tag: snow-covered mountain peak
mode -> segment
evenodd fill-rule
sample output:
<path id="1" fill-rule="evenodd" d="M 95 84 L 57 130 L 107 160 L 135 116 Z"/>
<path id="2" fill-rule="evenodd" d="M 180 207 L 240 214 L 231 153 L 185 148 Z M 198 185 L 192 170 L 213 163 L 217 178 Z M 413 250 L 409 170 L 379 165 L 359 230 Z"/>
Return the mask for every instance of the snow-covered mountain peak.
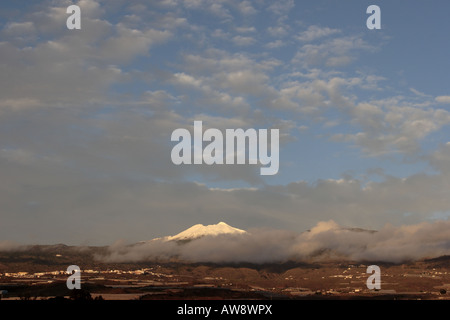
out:
<path id="1" fill-rule="evenodd" d="M 165 240 L 169 241 L 174 240 L 190 240 L 201 237 L 206 236 L 216 236 L 222 234 L 241 234 L 246 233 L 246 231 L 233 227 L 224 222 L 220 222 L 217 224 L 209 225 L 197 224 L 177 234 L 177 235 L 165 237 Z"/>

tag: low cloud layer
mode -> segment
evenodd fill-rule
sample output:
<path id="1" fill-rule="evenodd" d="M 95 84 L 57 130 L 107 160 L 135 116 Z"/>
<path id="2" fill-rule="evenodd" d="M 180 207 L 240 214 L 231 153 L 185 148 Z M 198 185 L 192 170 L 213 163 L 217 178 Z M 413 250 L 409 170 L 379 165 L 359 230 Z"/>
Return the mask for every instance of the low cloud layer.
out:
<path id="1" fill-rule="evenodd" d="M 5 241 L 0 241 L 0 252 L 4 252 L 21 251 L 26 249 L 28 247 L 12 241 L 4 240 Z"/>
<path id="2" fill-rule="evenodd" d="M 259 263 L 284 262 L 289 260 L 310 262 L 315 261 L 338 260 L 343 259 L 357 261 L 380 261 L 397 263 L 426 258 L 431 258 L 450 254 L 450 221 L 441 221 L 396 227 L 391 225 L 386 225 L 378 231 L 372 231 L 359 229 L 345 228 L 331 220 L 326 222 L 320 222 L 310 230 L 300 234 L 288 231 L 267 229 L 254 229 L 245 234 L 223 235 L 199 238 L 186 243 L 178 243 L 169 241 L 155 240 L 128 246 L 124 243 L 118 242 L 109 247 L 109 254 L 99 259 L 109 262 L 127 262 L 174 259 L 190 262 L 213 262 L 218 263 L 241 262 Z"/>

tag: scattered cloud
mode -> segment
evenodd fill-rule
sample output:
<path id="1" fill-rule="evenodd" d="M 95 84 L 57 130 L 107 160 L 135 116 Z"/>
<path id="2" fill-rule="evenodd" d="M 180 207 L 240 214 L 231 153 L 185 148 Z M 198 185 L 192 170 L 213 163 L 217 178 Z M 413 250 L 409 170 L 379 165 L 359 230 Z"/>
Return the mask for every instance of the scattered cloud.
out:
<path id="1" fill-rule="evenodd" d="M 246 0 L 244 1 L 240 1 L 238 4 L 239 11 L 244 15 L 253 15 L 257 13 L 259 11 L 253 7 L 251 1 Z"/>
<path id="2" fill-rule="evenodd" d="M 283 37 L 287 35 L 288 33 L 286 26 L 280 25 L 274 27 L 272 26 L 267 28 L 268 33 L 272 36 L 277 37 Z"/>
<path id="3" fill-rule="evenodd" d="M 235 45 L 240 46 L 249 46 L 255 43 L 257 41 L 252 37 L 238 36 L 234 36 L 232 40 Z"/>
<path id="4" fill-rule="evenodd" d="M 161 240 L 155 240 L 128 246 L 123 243 L 117 243 L 109 247 L 109 255 L 97 258 L 109 262 L 126 262 L 177 259 L 190 262 L 210 262 L 221 263 L 240 262 L 261 263 L 284 262 L 291 260 L 311 262 L 315 261 L 345 259 L 355 261 L 381 261 L 398 263 L 427 258 L 431 258 L 449 254 L 450 236 L 447 231 L 450 226 L 450 221 L 441 221 L 396 227 L 387 225 L 377 231 L 345 228 L 331 220 L 319 222 L 309 231 L 300 233 L 268 229 L 253 229 L 244 234 L 209 236 L 202 237 L 183 244 Z"/>
<path id="5" fill-rule="evenodd" d="M 304 44 L 297 52 L 292 60 L 292 63 L 307 68 L 318 66 L 333 67 L 341 67 L 347 65 L 353 61 L 357 52 L 366 51 L 372 51 L 376 48 L 357 36 L 344 36 L 340 37 L 336 37 L 318 44 Z M 313 30 L 302 36 L 306 39 L 307 37 L 314 38 L 318 38 L 319 31 Z"/>
<path id="6" fill-rule="evenodd" d="M 265 45 L 265 47 L 270 48 L 268 49 L 273 49 L 282 47 L 286 44 L 284 42 L 280 40 L 275 40 L 277 41 L 270 42 Z"/>
<path id="7" fill-rule="evenodd" d="M 277 1 L 271 4 L 267 9 L 269 11 L 281 16 L 285 16 L 286 15 L 294 8 L 295 4 L 293 0 L 280 0 L 282 1 Z"/>

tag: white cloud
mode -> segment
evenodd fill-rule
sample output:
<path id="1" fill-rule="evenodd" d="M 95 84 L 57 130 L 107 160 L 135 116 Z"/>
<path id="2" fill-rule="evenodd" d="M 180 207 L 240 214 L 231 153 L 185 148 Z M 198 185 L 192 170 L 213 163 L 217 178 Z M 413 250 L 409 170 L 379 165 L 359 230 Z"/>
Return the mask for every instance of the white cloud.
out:
<path id="1" fill-rule="evenodd" d="M 283 37 L 287 35 L 288 33 L 288 31 L 286 27 L 282 25 L 277 25 L 279 26 L 272 27 L 272 26 L 267 28 L 268 33 L 272 36 L 277 37 Z"/>
<path id="2" fill-rule="evenodd" d="M 251 229 L 246 234 L 232 235 L 206 236 L 181 245 L 163 240 L 155 240 L 129 246 L 117 243 L 109 247 L 108 255 L 96 257 L 107 262 L 127 262 L 177 258 L 183 261 L 196 262 L 213 262 L 217 263 L 242 262 L 258 263 L 296 261 L 302 261 L 309 262 L 334 259 L 357 261 L 379 261 L 401 263 L 426 258 L 432 258 L 449 254 L 450 235 L 447 231 L 450 226 L 450 221 L 442 221 L 395 227 L 391 225 L 386 225 L 378 231 L 369 231 L 345 228 L 331 220 L 318 222 L 311 230 L 300 234 L 281 230 L 259 229 Z"/>
<path id="3" fill-rule="evenodd" d="M 284 16 L 288 14 L 290 10 L 294 8 L 295 4 L 293 0 L 279 0 L 281 1 L 276 1 L 271 4 L 267 9 L 269 12 L 272 12 L 278 15 Z"/>
<path id="4" fill-rule="evenodd" d="M 364 152 L 370 155 L 380 155 L 388 153 L 397 152 L 409 154 L 420 150 L 420 142 L 426 137 L 432 133 L 437 131 L 450 123 L 450 114 L 447 110 L 429 108 L 425 109 L 411 105 L 402 105 L 392 104 L 392 100 L 386 101 L 375 101 L 371 104 L 357 105 L 349 111 L 353 121 L 362 127 L 364 131 L 353 134 L 344 135 L 343 138 L 351 140 L 358 145 L 362 147 Z"/>
<path id="5" fill-rule="evenodd" d="M 139 56 L 148 55 L 151 46 L 165 41 L 172 35 L 169 31 L 142 27 L 138 30 L 130 28 L 120 22 L 113 24 L 103 18 L 104 11 L 96 1 L 84 0 L 79 2 L 83 9 L 83 28 L 75 33 L 64 30 L 66 14 L 65 8 L 57 7 L 46 8 L 28 15 L 29 21 L 11 23 L 2 31 L 13 40 L 0 43 L 2 60 L 9 62 L 0 66 L 1 96 L 0 106 L 19 108 L 45 106 L 62 106 L 97 103 L 105 98 L 105 93 L 111 85 L 124 79 L 123 66 Z M 22 40 L 18 43 L 14 38 L 18 32 L 26 32 L 32 26 L 36 26 L 35 36 L 29 40 Z"/>
<path id="6" fill-rule="evenodd" d="M 18 36 L 20 36 L 33 33 L 35 32 L 35 27 L 34 23 L 30 21 L 25 21 L 27 22 L 12 22 L 6 25 L 4 29 L 4 32 L 9 35 Z"/>
<path id="7" fill-rule="evenodd" d="M 273 49 L 282 47 L 286 45 L 285 42 L 284 42 L 280 40 L 275 40 L 277 41 L 270 42 L 265 45 L 265 47 L 270 48 L 268 49 Z"/>
<path id="8" fill-rule="evenodd" d="M 306 42 L 310 42 L 321 38 L 336 34 L 342 32 L 339 30 L 326 27 L 322 27 L 314 25 L 308 27 L 308 29 L 300 33 L 296 38 L 300 41 Z"/>
<path id="9" fill-rule="evenodd" d="M 332 137 L 332 141 L 339 141 L 348 142 L 360 148 L 365 155 L 374 156 L 381 156 L 398 153 L 412 155 L 421 150 L 421 143 L 431 134 L 450 124 L 450 113 L 446 110 L 433 107 L 435 103 L 429 96 L 416 95 L 412 97 L 396 96 L 378 100 L 358 100 L 357 96 L 352 93 L 358 90 L 382 90 L 378 83 L 385 78 L 377 76 L 360 74 L 356 77 L 346 77 L 323 74 L 319 72 L 311 75 L 300 74 L 301 78 L 313 79 L 308 81 L 286 81 L 280 89 L 274 94 L 274 98 L 270 103 L 271 107 L 300 113 L 325 124 L 338 121 L 347 128 L 345 133 L 340 132 L 338 127 Z M 323 115 L 332 110 L 335 116 L 331 119 Z M 298 75 L 292 76 L 298 79 Z"/>
<path id="10" fill-rule="evenodd" d="M 196 106 L 204 110 L 213 106 L 217 110 L 219 109 L 227 114 L 238 114 L 241 116 L 255 116 L 249 114 L 250 100 L 258 96 L 262 103 L 261 105 L 252 105 L 257 110 L 266 103 L 264 100 L 276 95 L 276 89 L 270 85 L 270 78 L 269 74 L 280 65 L 280 61 L 274 59 L 256 60 L 244 54 L 231 54 L 227 52 L 218 50 L 208 50 L 202 55 L 189 54 L 184 56 L 184 63 L 183 67 L 186 71 L 175 74 L 171 81 L 172 83 L 199 90 L 203 96 L 195 99 Z M 227 109 L 226 103 L 230 104 Z"/>
<path id="11" fill-rule="evenodd" d="M 256 32 L 256 28 L 252 26 L 250 27 L 237 27 L 235 28 L 238 33 L 252 33 Z"/>
<path id="12" fill-rule="evenodd" d="M 102 60 L 109 61 L 116 63 L 129 61 L 136 56 L 149 54 L 148 53 L 149 48 L 152 44 L 165 41 L 171 36 L 171 32 L 151 29 L 142 31 L 135 29 L 130 29 L 119 23 L 116 28 L 117 36 L 105 40 L 102 44 L 99 54 L 102 58 Z"/>
<path id="13" fill-rule="evenodd" d="M 244 15 L 253 15 L 257 13 L 258 12 L 252 5 L 251 1 L 245 0 L 243 1 L 239 1 L 238 4 L 239 11 Z"/>
<path id="14" fill-rule="evenodd" d="M 232 20 L 233 18 L 228 9 L 224 8 L 222 4 L 221 3 L 213 2 L 212 2 L 209 7 L 209 11 L 218 16 L 226 19 L 230 19 Z"/>
<path id="15" fill-rule="evenodd" d="M 194 78 L 194 77 L 184 73 L 177 73 L 175 74 L 174 75 L 174 82 L 183 85 L 192 86 L 197 88 L 201 88 L 203 85 L 201 80 L 197 79 Z"/>
<path id="16" fill-rule="evenodd" d="M 439 96 L 435 98 L 436 101 L 443 104 L 450 104 L 450 96 Z"/>

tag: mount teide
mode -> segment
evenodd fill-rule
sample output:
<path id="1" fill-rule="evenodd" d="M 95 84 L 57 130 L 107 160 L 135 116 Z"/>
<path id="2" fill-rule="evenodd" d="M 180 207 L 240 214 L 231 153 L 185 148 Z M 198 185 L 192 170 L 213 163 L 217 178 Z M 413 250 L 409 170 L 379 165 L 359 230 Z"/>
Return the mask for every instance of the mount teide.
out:
<path id="1" fill-rule="evenodd" d="M 209 225 L 197 224 L 173 236 L 167 236 L 160 238 L 153 239 L 153 240 L 174 241 L 187 241 L 192 240 L 206 236 L 215 236 L 227 234 L 244 234 L 248 232 L 231 226 L 224 222 L 220 222 L 217 224 Z"/>

